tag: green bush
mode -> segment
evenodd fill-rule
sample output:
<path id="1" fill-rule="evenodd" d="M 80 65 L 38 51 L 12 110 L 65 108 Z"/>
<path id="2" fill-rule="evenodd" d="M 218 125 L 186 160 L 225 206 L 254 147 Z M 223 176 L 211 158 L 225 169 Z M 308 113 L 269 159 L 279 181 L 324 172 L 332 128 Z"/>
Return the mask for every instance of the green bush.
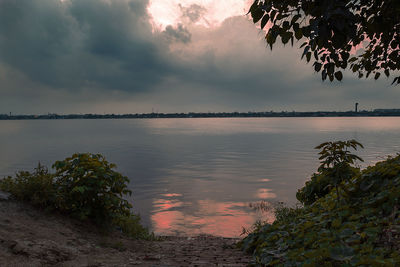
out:
<path id="1" fill-rule="evenodd" d="M 128 178 L 113 170 L 116 166 L 107 162 L 101 154 L 76 154 L 62 161 L 56 161 L 53 165 L 56 171 L 55 175 L 57 192 L 56 201 L 56 205 L 59 210 L 69 213 L 83 220 L 90 219 L 100 224 L 108 224 L 121 215 L 126 216 L 130 215 L 131 204 L 123 198 L 124 195 L 131 194 L 131 191 L 127 189 Z"/>
<path id="2" fill-rule="evenodd" d="M 274 223 L 260 226 L 241 241 L 242 248 L 252 253 L 258 265 L 263 266 L 399 266 L 400 260 L 400 237 L 398 233 L 400 222 L 400 163 L 400 156 L 395 156 L 363 170 L 358 174 L 343 180 L 338 187 L 309 205 L 296 209 L 289 208 L 281 210 Z M 343 201 L 341 205 L 337 205 L 338 191 Z"/>
<path id="3" fill-rule="evenodd" d="M 52 208 L 55 199 L 55 195 L 56 189 L 54 182 L 54 174 L 49 173 L 48 169 L 39 163 L 32 173 L 25 171 L 20 171 L 16 173 L 15 178 L 9 176 L 1 180 L 0 181 L 0 189 L 9 192 L 16 198 L 23 201 L 28 201 L 37 206 L 44 208 Z"/>
<path id="4" fill-rule="evenodd" d="M 154 234 L 149 232 L 147 228 L 143 227 L 140 223 L 140 216 L 135 214 L 131 214 L 127 216 L 119 216 L 115 218 L 114 219 L 113 223 L 119 227 L 121 231 L 130 237 L 137 239 L 156 239 L 156 238 Z"/>
<path id="5" fill-rule="evenodd" d="M 301 205 L 297 205 L 293 207 L 286 206 L 283 202 L 279 202 L 277 206 L 276 206 L 274 210 L 275 218 L 277 221 L 286 222 L 288 223 L 291 222 L 300 215 L 302 211 L 302 207 Z"/>
<path id="6" fill-rule="evenodd" d="M 101 227 L 107 229 L 111 227 L 118 227 L 123 232 L 132 237 L 146 239 L 154 237 L 149 231 L 140 224 L 140 217 L 131 212 L 132 205 L 123 196 L 130 195 L 131 191 L 127 189 L 129 179 L 114 170 L 115 165 L 107 162 L 103 156 L 99 154 L 83 153 L 85 154 L 75 154 L 68 158 L 62 161 L 57 161 L 52 165 L 56 173 L 50 173 L 48 169 L 39 164 L 32 173 L 25 171 L 18 172 L 14 178 L 10 176 L 0 180 L 0 189 L 11 193 L 16 199 L 29 202 L 37 206 L 48 209 L 53 209 L 69 215 L 81 220 L 89 220 Z"/>
<path id="7" fill-rule="evenodd" d="M 323 174 L 318 173 L 314 173 L 311 177 L 311 181 L 306 181 L 305 186 L 298 190 L 296 194 L 296 196 L 297 200 L 298 200 L 305 205 L 309 205 L 315 202 L 317 199 L 322 197 L 329 193 L 332 189 L 333 188 L 329 178 L 328 178 Z"/>
<path id="8" fill-rule="evenodd" d="M 310 205 L 320 198 L 323 197 L 331 191 L 335 187 L 332 183 L 331 178 L 325 173 L 314 173 L 311 177 L 311 181 L 306 181 L 305 186 L 298 190 L 296 194 L 296 199 L 305 205 Z M 360 168 L 350 168 L 351 172 L 350 177 L 354 177 L 360 173 Z"/>
<path id="9" fill-rule="evenodd" d="M 352 177 L 354 168 L 353 166 L 357 160 L 362 161 L 364 160 L 358 156 L 354 154 L 350 153 L 349 149 L 354 149 L 355 151 L 359 147 L 363 148 L 362 144 L 353 139 L 354 140 L 343 141 L 329 142 L 325 142 L 314 148 L 317 149 L 322 149 L 319 153 L 320 166 L 318 168 L 318 172 L 322 174 L 330 180 L 330 184 L 335 187 L 338 198 L 338 202 L 340 199 L 339 188 L 342 182 L 348 180 Z"/>
<path id="10" fill-rule="evenodd" d="M 357 160 L 362 161 L 364 160 L 356 155 L 350 153 L 349 148 L 357 150 L 357 146 L 363 148 L 362 144 L 354 140 L 349 140 L 347 141 L 325 142 L 314 148 L 316 149 L 320 149 L 319 155 L 320 163 L 317 173 L 313 174 L 310 181 L 307 181 L 304 187 L 298 190 L 296 197 L 302 204 L 307 205 L 314 203 L 317 199 L 322 197 L 329 193 L 334 188 L 335 188 L 339 197 L 338 188 L 342 182 L 347 180 L 360 173 L 360 169 L 353 166 Z"/>

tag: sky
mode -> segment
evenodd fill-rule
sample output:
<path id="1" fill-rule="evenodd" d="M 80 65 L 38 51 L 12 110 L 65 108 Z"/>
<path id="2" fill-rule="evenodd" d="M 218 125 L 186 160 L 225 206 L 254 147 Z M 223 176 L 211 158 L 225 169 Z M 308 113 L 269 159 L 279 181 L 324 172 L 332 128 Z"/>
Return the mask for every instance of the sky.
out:
<path id="1" fill-rule="evenodd" d="M 344 111 L 353 109 L 355 101 L 359 103 L 359 109 L 371 110 L 377 108 L 399 108 L 400 87 L 391 86 L 391 79 L 361 80 L 346 72 L 342 82 L 322 82 L 319 74 L 313 71 L 312 65 L 300 60 L 300 41 L 292 46 L 278 46 L 271 51 L 266 45 L 263 32 L 246 16 L 251 0 L 58 0 L 0 0 L 0 113 L 26 114 L 109 113 L 189 112 L 278 111 Z"/>

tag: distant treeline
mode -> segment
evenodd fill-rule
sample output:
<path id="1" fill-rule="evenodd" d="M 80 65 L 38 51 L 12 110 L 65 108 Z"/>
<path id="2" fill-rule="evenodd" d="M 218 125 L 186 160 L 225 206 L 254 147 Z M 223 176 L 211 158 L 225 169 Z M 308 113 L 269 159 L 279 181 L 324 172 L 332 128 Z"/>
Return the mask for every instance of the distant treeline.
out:
<path id="1" fill-rule="evenodd" d="M 57 114 L 37 115 L 22 115 L 0 114 L 0 120 L 24 120 L 47 119 L 136 119 L 159 118 L 237 118 L 260 117 L 358 117 L 381 116 L 400 116 L 400 109 L 377 109 L 373 111 L 361 111 L 357 112 L 353 111 L 338 112 L 332 111 L 302 112 L 294 112 L 296 111 L 288 112 L 284 111 L 280 112 L 231 112 L 209 113 L 154 113 L 132 114 L 73 114 L 61 115 Z"/>

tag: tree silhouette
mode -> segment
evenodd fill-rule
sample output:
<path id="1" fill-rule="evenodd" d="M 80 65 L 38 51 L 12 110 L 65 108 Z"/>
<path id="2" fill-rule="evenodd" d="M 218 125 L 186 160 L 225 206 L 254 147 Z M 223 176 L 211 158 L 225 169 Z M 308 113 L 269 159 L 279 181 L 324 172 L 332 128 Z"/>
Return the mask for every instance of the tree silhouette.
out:
<path id="1" fill-rule="evenodd" d="M 261 22 L 261 28 L 268 28 L 265 38 L 271 49 L 279 36 L 283 44 L 291 43 L 293 45 L 295 39 L 304 41 L 300 47 L 303 49 L 302 56 L 307 62 L 314 61 L 313 65 L 315 72 L 321 72 L 322 80 L 342 80 L 343 76 L 341 69 L 351 69 L 359 78 L 373 76 L 376 81 L 384 73 L 387 77 L 395 75 L 392 84 L 400 84 L 400 77 L 397 73 L 400 69 L 400 0 L 255 0 L 249 10 L 254 23 Z"/>

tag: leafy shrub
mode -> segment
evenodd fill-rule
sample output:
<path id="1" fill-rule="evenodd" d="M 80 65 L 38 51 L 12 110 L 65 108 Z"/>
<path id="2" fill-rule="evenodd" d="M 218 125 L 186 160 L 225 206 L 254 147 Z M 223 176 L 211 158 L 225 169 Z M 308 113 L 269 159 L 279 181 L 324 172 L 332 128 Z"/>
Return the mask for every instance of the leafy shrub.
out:
<path id="1" fill-rule="evenodd" d="M 302 207 L 301 205 L 297 205 L 293 207 L 286 206 L 283 202 L 279 202 L 277 206 L 275 207 L 274 212 L 276 220 L 283 222 L 285 221 L 289 223 L 290 222 L 291 222 L 300 215 L 302 211 Z"/>
<path id="2" fill-rule="evenodd" d="M 56 189 L 54 183 L 54 174 L 49 173 L 48 169 L 39 163 L 32 173 L 25 171 L 21 171 L 17 172 L 15 178 L 9 176 L 1 180 L 0 185 L 0 189 L 9 192 L 16 198 L 23 201 L 28 201 L 35 205 L 42 207 L 51 208 L 52 204 L 54 201 Z"/>
<path id="3" fill-rule="evenodd" d="M 310 205 L 320 198 L 324 196 L 330 192 L 335 187 L 332 183 L 331 178 L 325 173 L 314 173 L 311 177 L 311 181 L 306 181 L 305 186 L 298 190 L 296 194 L 296 198 L 304 205 Z M 360 168 L 350 168 L 351 173 L 349 177 L 354 177 L 360 173 Z"/>
<path id="4" fill-rule="evenodd" d="M 315 202 L 317 199 L 322 197 L 329 193 L 332 189 L 332 186 L 330 182 L 330 179 L 323 174 L 318 173 L 314 173 L 311 177 L 311 181 L 306 181 L 305 186 L 298 190 L 296 194 L 296 198 L 302 203 L 306 205 L 309 205 Z"/>
<path id="5" fill-rule="evenodd" d="M 282 216 L 278 216 L 273 224 L 265 224 L 248 235 L 242 242 L 242 247 L 253 254 L 258 265 L 265 266 L 397 266 L 400 262 L 400 239 L 398 232 L 400 221 L 400 212 L 398 208 L 400 204 L 400 156 L 388 159 L 361 171 L 361 173 L 342 181 L 338 189 L 340 195 L 344 200 L 342 205 L 337 205 L 338 193 L 335 189 L 311 204 L 295 210 L 283 210 Z"/>
<path id="6" fill-rule="evenodd" d="M 131 215 L 123 216 L 119 216 L 114 219 L 113 223 L 119 227 L 123 233 L 124 233 L 130 237 L 137 239 L 152 239 L 150 240 L 156 239 L 155 235 L 153 233 L 149 233 L 148 229 L 144 227 L 140 224 L 140 216 L 135 214 L 129 214 Z"/>
<path id="7" fill-rule="evenodd" d="M 117 227 L 123 232 L 132 237 L 136 238 L 149 239 L 154 237 L 149 231 L 140 224 L 140 217 L 131 212 L 132 205 L 122 197 L 132 194 L 127 188 L 128 178 L 113 170 L 116 166 L 107 162 L 103 156 L 99 154 L 83 153 L 85 154 L 75 154 L 68 158 L 62 161 L 57 161 L 52 165 L 55 169 L 56 173 L 50 173 L 48 169 L 39 164 L 32 173 L 25 171 L 18 172 L 15 177 L 7 177 L 0 180 L 0 189 L 10 192 L 16 199 L 30 202 L 34 205 L 49 209 L 54 209 L 82 220 L 90 220 L 94 223 L 104 228 Z"/>
<path id="8" fill-rule="evenodd" d="M 56 161 L 53 165 L 56 171 L 55 175 L 56 179 L 57 194 L 55 203 L 58 209 L 64 212 L 70 213 L 74 216 L 83 220 L 90 219 L 99 224 L 109 224 L 117 217 L 122 215 L 126 216 L 130 215 L 131 204 L 126 200 L 121 197 L 127 194 L 131 194 L 131 191 L 127 189 L 128 178 L 113 170 L 116 165 L 108 163 L 102 155 L 85 153 L 86 154 L 76 154 L 62 161 Z"/>
<path id="9" fill-rule="evenodd" d="M 340 183 L 351 178 L 353 174 L 353 166 L 356 160 L 363 161 L 363 159 L 356 155 L 350 153 L 349 149 L 351 148 L 355 150 L 359 147 L 363 148 L 363 145 L 355 140 L 349 140 L 347 141 L 325 142 L 314 148 L 317 149 L 322 149 L 319 153 L 320 165 L 318 169 L 318 172 L 325 175 L 329 179 L 331 184 L 335 187 L 337 194 L 338 198 L 340 197 L 338 189 Z"/>
<path id="10" fill-rule="evenodd" d="M 334 187 L 338 194 L 338 188 L 343 181 L 347 180 L 356 175 L 359 174 L 360 169 L 353 166 L 356 160 L 362 161 L 364 160 L 356 155 L 350 153 L 349 148 L 357 150 L 357 147 L 364 147 L 360 143 L 354 140 L 347 140 L 349 141 L 326 142 L 319 145 L 314 149 L 322 149 L 319 153 L 320 157 L 320 165 L 317 173 L 313 174 L 310 181 L 307 181 L 304 187 L 298 190 L 296 197 L 300 202 L 306 205 L 310 205 L 315 201 L 329 193 Z"/>

